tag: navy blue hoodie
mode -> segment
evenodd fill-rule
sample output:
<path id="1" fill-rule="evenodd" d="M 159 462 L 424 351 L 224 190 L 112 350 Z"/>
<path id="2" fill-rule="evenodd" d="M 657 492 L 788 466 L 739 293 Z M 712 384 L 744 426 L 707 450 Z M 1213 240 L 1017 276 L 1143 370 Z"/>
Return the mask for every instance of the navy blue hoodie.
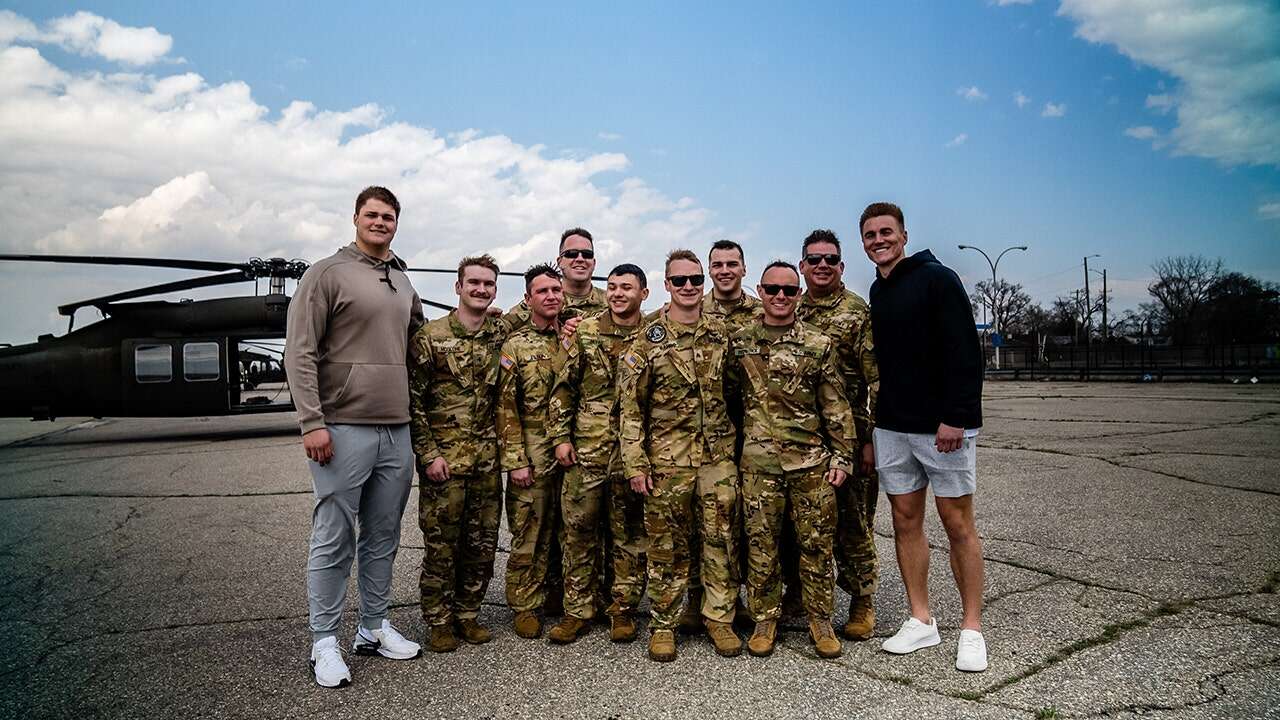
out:
<path id="1" fill-rule="evenodd" d="M 982 425 L 981 404 L 983 360 L 969 299 L 957 274 L 943 265 L 926 249 L 900 261 L 887 278 L 878 275 L 869 292 L 874 348 L 880 379 L 875 422 L 877 428 L 908 433 L 936 433 L 940 423 L 974 430 Z"/>

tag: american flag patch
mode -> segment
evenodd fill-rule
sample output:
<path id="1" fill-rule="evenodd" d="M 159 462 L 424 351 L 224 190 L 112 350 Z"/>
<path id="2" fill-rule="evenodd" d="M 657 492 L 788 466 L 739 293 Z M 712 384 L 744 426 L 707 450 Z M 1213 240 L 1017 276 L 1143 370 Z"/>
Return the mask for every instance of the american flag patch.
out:
<path id="1" fill-rule="evenodd" d="M 623 356 L 624 361 L 632 370 L 636 369 L 639 364 L 639 358 L 632 353 L 628 353 Z"/>
<path id="2" fill-rule="evenodd" d="M 515 360 L 508 355 L 504 353 L 501 354 L 499 362 L 501 367 L 507 370 L 512 370 L 515 366 Z"/>
<path id="3" fill-rule="evenodd" d="M 569 350 L 572 344 L 572 337 L 566 337 L 562 339 L 561 343 L 563 347 L 566 351 Z"/>

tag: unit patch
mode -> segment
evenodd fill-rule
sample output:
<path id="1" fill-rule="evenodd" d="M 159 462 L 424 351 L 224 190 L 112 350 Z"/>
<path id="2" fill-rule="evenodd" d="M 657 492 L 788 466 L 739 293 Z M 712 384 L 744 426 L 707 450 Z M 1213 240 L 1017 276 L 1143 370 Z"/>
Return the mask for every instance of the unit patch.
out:
<path id="1" fill-rule="evenodd" d="M 659 343 L 666 339 L 667 333 L 665 327 L 660 324 L 653 325 L 647 330 L 646 335 L 647 340 L 653 343 Z"/>

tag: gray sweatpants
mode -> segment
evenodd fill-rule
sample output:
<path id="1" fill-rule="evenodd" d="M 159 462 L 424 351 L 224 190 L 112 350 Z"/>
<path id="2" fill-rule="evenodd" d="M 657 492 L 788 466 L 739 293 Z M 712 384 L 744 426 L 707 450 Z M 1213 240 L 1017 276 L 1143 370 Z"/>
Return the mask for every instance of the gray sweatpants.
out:
<path id="1" fill-rule="evenodd" d="M 400 541 L 401 519 L 410 491 L 414 470 L 414 460 L 408 424 L 394 425 L 327 425 L 333 446 L 333 459 L 325 466 L 309 460 L 315 497 L 307 579 L 311 631 L 315 640 L 336 635 L 344 605 L 352 560 L 358 555 L 358 580 L 361 625 L 372 630 L 380 627 L 390 604 L 393 565 Z"/>

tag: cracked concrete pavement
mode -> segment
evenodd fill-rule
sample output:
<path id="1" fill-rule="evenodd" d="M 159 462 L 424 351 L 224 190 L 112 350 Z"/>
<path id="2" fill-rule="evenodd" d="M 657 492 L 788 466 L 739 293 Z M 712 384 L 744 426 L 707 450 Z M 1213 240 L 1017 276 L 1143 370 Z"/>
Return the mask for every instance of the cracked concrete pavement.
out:
<path id="1" fill-rule="evenodd" d="M 569 648 L 517 639 L 502 601 L 506 532 L 482 620 L 497 631 L 494 643 L 408 662 L 351 657 L 355 685 L 340 691 L 320 691 L 308 675 L 304 569 L 311 488 L 290 416 L 153 420 L 0 421 L 0 634 L 8 651 L 0 661 L 0 717 L 112 716 L 309 717 L 652 717 L 1031 718 L 1037 717 L 1250 718 L 1280 715 L 1280 386 L 1004 383 L 986 385 L 985 427 L 979 441 L 978 517 L 987 563 L 985 628 L 992 666 L 985 674 L 962 674 L 952 667 L 960 606 L 949 575 L 945 534 L 931 517 L 933 607 L 943 633 L 943 645 L 900 658 L 877 650 L 905 615 L 905 602 L 893 552 L 887 504 L 882 499 L 876 525 L 883 567 L 875 641 L 845 644 L 845 657 L 832 662 L 815 659 L 799 618 L 785 622 L 780 651 L 770 658 L 717 658 L 704 638 L 683 638 L 678 662 L 663 666 L 645 660 L 643 643 L 612 646 L 602 626 Z M 393 619 L 409 636 L 421 636 L 416 570 L 422 551 L 414 496 L 404 522 L 404 543 L 396 568 Z"/>

